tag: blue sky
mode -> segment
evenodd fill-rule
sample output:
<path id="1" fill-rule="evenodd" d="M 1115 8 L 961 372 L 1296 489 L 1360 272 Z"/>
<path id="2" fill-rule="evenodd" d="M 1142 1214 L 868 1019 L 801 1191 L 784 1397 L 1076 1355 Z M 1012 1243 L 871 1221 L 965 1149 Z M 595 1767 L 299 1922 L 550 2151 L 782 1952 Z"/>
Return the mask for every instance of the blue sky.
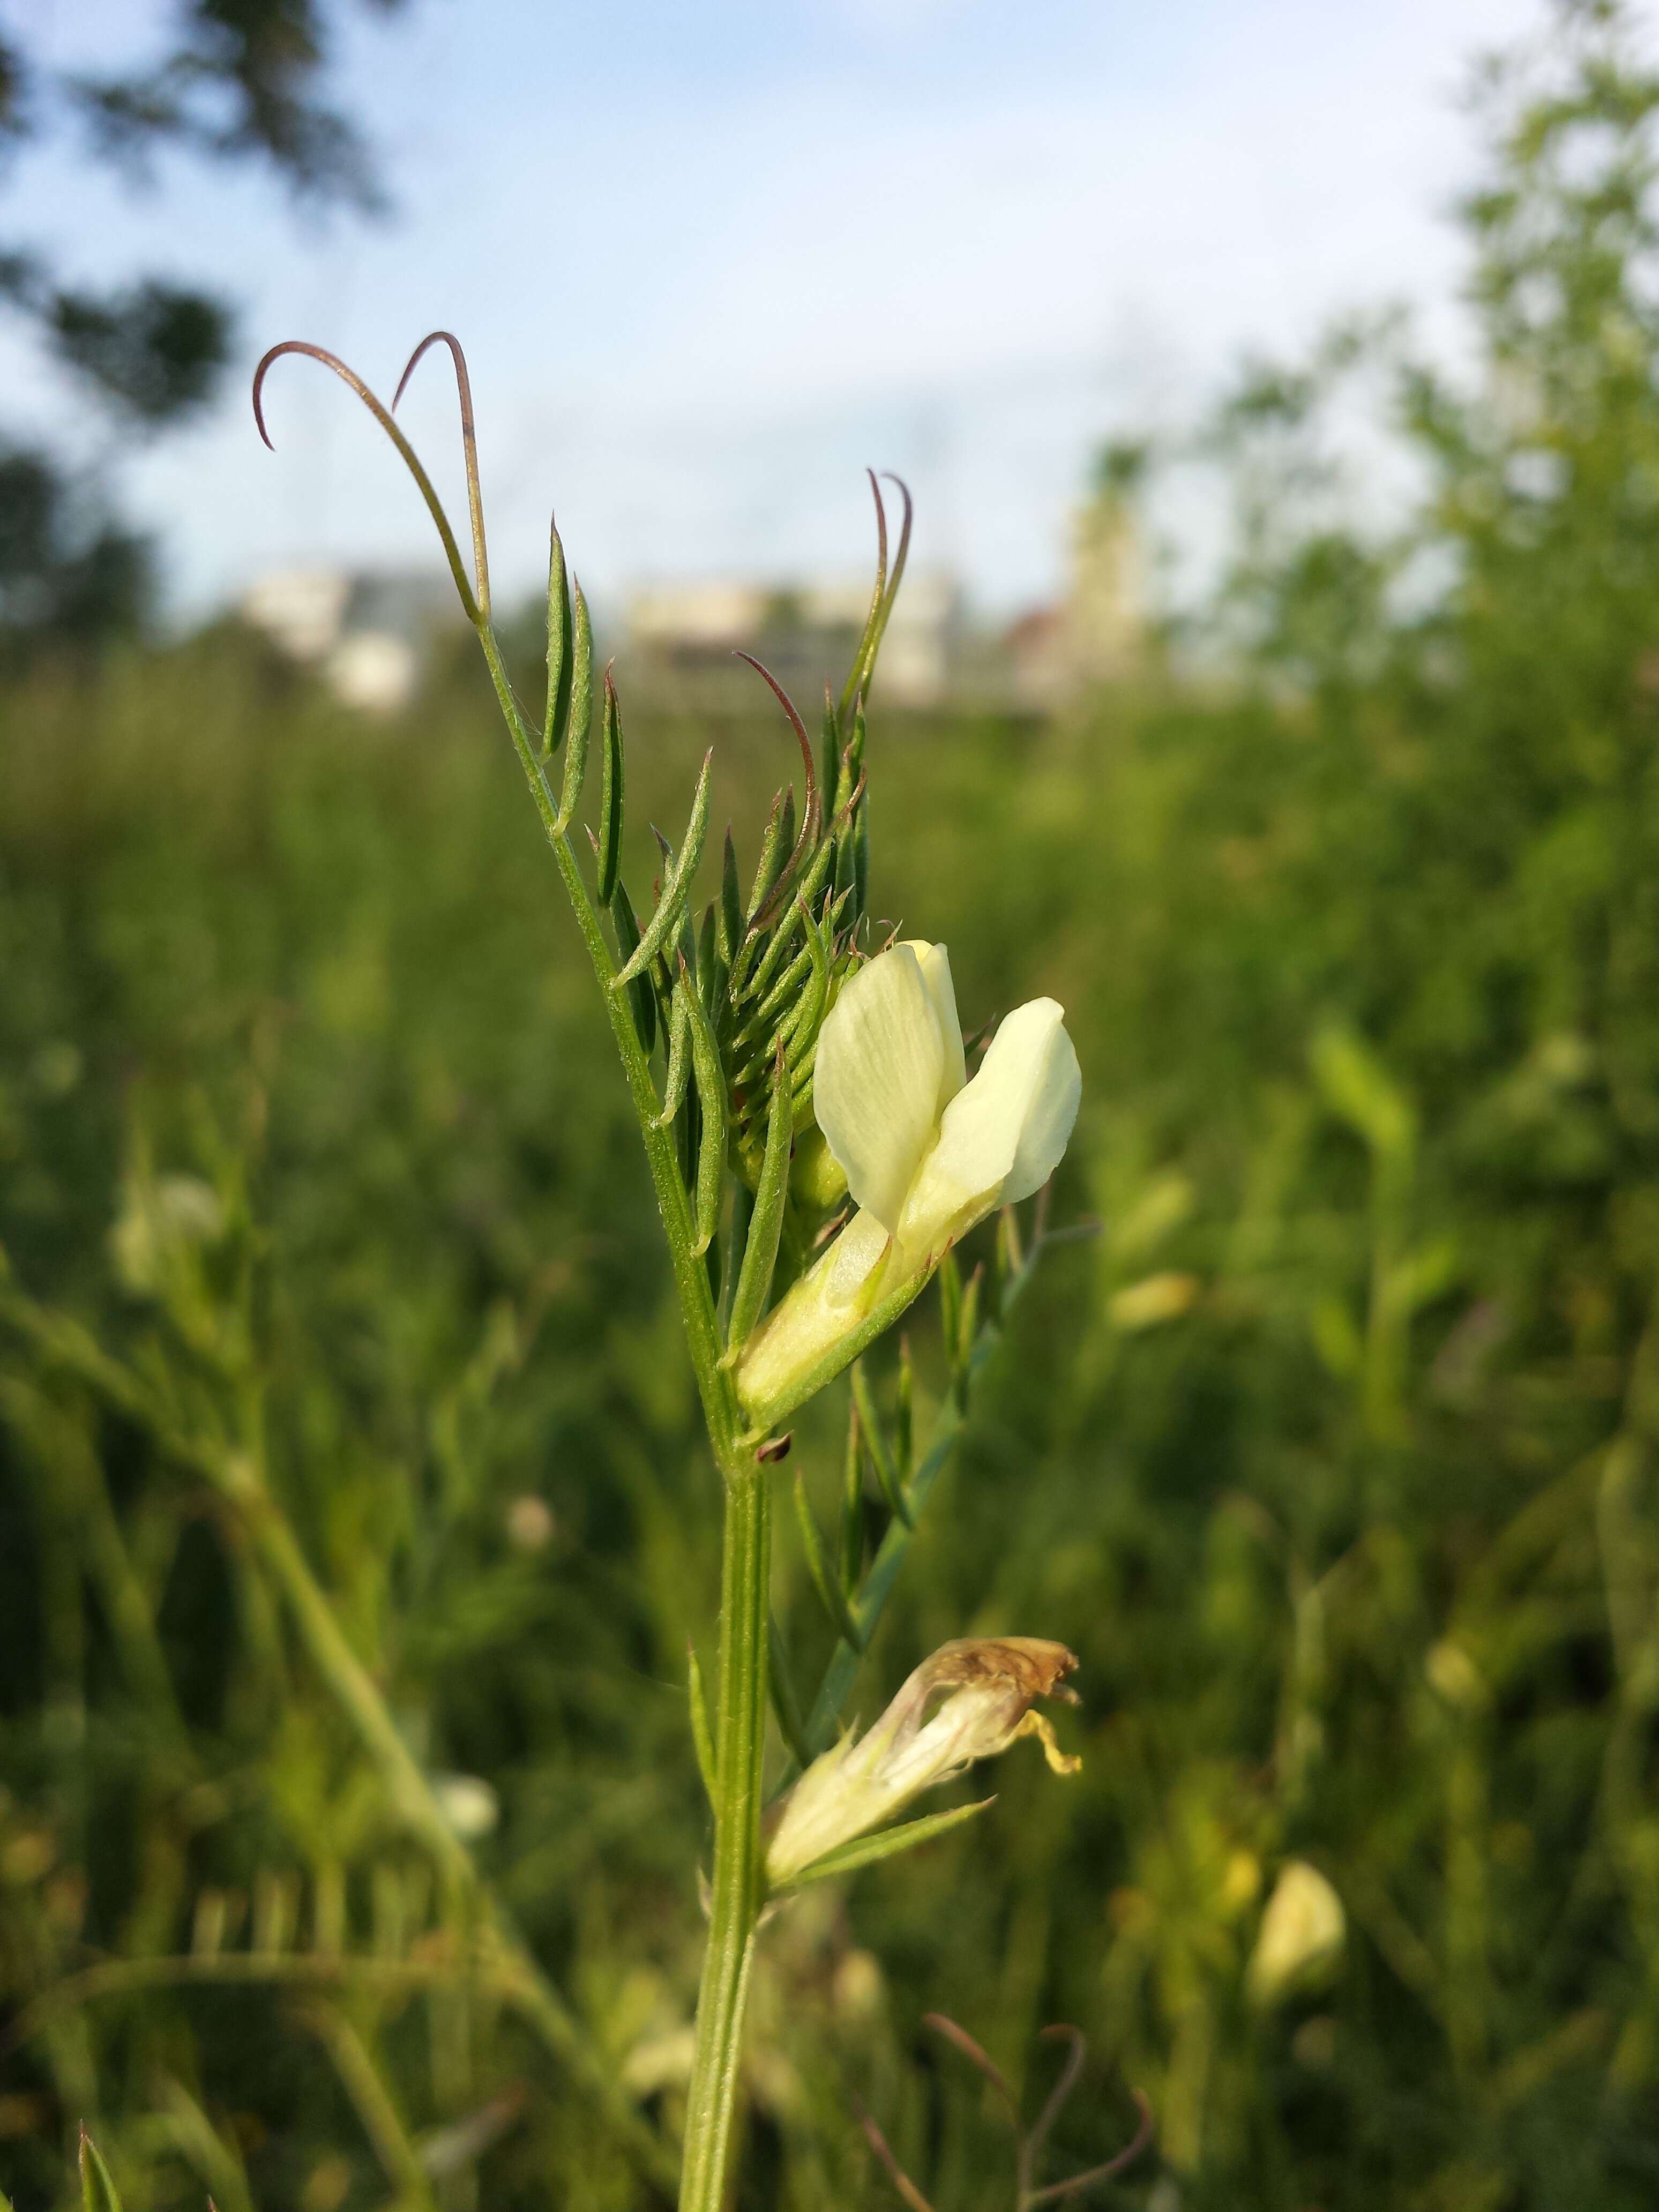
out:
<path id="1" fill-rule="evenodd" d="M 397 209 L 387 223 L 299 222 L 265 179 L 172 166 L 137 199 L 52 150 L 28 158 L 7 191 L 5 231 L 58 246 L 80 277 L 118 280 L 142 264 L 216 283 L 239 298 L 246 361 L 279 337 L 313 337 L 389 388 L 412 342 L 436 324 L 458 331 L 472 362 L 495 567 L 504 591 L 530 587 L 542 564 L 550 501 L 582 572 L 601 593 L 665 574 L 845 572 L 867 557 L 866 461 L 904 471 L 919 494 L 918 557 L 957 568 L 988 605 L 1016 606 L 1052 589 L 1088 455 L 1103 435 L 1182 422 L 1249 349 L 1295 350 L 1334 312 L 1401 297 L 1421 304 L 1438 343 L 1455 345 L 1459 245 L 1444 216 L 1474 156 L 1459 95 L 1472 55 L 1537 27 L 1531 0 L 1393 0 L 1382 9 L 1304 0 L 611 0 L 601 9 L 540 0 L 414 0 L 389 26 L 365 11 L 343 45 L 337 90 L 377 146 Z M 128 505 L 163 535 L 181 609 L 204 610 L 278 563 L 426 558 L 424 519 L 366 418 L 318 372 L 287 363 L 270 387 L 274 459 L 257 444 L 241 377 L 211 417 L 126 465 Z M 26 0 L 58 57 L 98 66 L 152 52 L 165 12 L 154 0 Z M 63 428 L 68 402 L 14 334 L 0 333 L 9 417 Z M 434 361 L 404 404 L 410 428 L 452 483 L 453 410 Z"/>

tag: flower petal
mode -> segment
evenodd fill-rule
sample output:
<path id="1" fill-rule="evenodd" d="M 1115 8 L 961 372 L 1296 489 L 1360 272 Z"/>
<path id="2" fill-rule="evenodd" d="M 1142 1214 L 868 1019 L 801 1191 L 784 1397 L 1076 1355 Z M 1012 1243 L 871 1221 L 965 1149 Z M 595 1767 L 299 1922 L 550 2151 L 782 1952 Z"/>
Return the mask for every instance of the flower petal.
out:
<path id="1" fill-rule="evenodd" d="M 872 1215 L 860 1211 L 775 1305 L 744 1345 L 737 1367 L 737 1387 L 744 1410 L 757 1421 L 771 1423 L 803 1403 L 843 1368 L 874 1333 L 894 1319 L 924 1286 L 927 1275 L 919 1268 L 907 1279 L 893 1273 L 891 1238 Z"/>
<path id="2" fill-rule="evenodd" d="M 848 980 L 823 1024 L 817 1046 L 814 1085 L 815 1116 L 834 1157 L 845 1170 L 852 1196 L 890 1231 L 896 1225 L 907 1191 L 935 1131 L 948 1054 L 937 1000 L 914 947 L 901 944 L 878 956 Z"/>
<path id="3" fill-rule="evenodd" d="M 871 1212 L 860 1209 L 851 1217 L 836 1238 L 830 1255 L 826 1293 L 827 1303 L 833 1308 L 844 1308 L 854 1299 L 885 1251 L 890 1241 L 889 1232 Z"/>
<path id="4" fill-rule="evenodd" d="M 1081 1074 L 1074 1047 L 1063 1024 L 1063 1010 L 1054 1000 L 1040 999 L 1014 1011 L 1002 1028 L 1019 1024 L 1020 1049 L 1031 1051 L 1035 1063 L 1030 1091 L 1014 1160 L 1003 1188 L 1000 1202 L 1010 1205 L 1034 1194 L 1050 1179 L 1063 1156 L 1077 1119 L 1081 1093 Z"/>
<path id="5" fill-rule="evenodd" d="M 898 1237 L 908 1265 L 963 1232 L 995 1205 L 1027 1196 L 1048 1180 L 1062 1154 L 1077 1115 L 1081 1073 L 1057 1002 L 1043 998 L 1018 1008 L 1003 1021 L 978 1073 L 945 1110 L 939 1142 L 922 1165 L 905 1210 Z"/>
<path id="6" fill-rule="evenodd" d="M 921 940 L 904 940 L 917 957 L 939 1022 L 945 1052 L 945 1062 L 938 1103 L 939 1114 L 964 1086 L 967 1077 L 963 1038 L 946 945 Z"/>

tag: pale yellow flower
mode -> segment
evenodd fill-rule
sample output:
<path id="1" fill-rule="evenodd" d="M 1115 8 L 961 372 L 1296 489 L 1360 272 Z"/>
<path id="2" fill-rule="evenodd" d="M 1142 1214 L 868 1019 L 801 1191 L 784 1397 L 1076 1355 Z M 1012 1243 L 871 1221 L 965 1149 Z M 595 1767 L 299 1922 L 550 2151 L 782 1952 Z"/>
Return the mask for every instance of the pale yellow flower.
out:
<path id="1" fill-rule="evenodd" d="M 851 976 L 824 1022 L 817 1050 L 813 1104 L 818 1125 L 858 1209 L 820 1260 L 787 1293 L 749 1342 L 738 1370 L 740 1395 L 758 1413 L 799 1401 L 793 1393 L 805 1378 L 819 1380 L 868 1314 L 911 1285 L 914 1296 L 949 1247 L 996 1207 L 1030 1195 L 1049 1179 L 1063 1154 L 1079 1110 L 1081 1073 L 1058 1003 L 1045 997 L 1023 1005 L 1004 1018 L 974 1078 L 969 1081 L 946 947 L 915 939 L 891 946 Z"/>
<path id="2" fill-rule="evenodd" d="M 1293 1860 L 1284 1865 L 1266 1908 L 1247 1973 L 1247 1987 L 1256 2002 L 1267 2005 L 1325 1977 L 1340 1959 L 1346 1942 L 1346 1917 L 1340 1897 L 1324 1875 L 1306 1862 Z"/>

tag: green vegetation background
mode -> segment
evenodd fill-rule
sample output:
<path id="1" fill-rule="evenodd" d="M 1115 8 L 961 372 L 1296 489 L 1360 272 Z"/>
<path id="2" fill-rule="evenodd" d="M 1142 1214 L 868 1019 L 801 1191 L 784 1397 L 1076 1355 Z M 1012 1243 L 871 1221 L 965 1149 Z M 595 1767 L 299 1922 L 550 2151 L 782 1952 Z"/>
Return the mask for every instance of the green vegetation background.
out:
<path id="1" fill-rule="evenodd" d="M 768 1932 L 755 2027 L 744 2207 L 892 2202 L 856 2128 L 867 2106 L 945 2212 L 1010 2201 L 997 2115 L 919 2019 L 942 2008 L 990 2046 L 1033 2106 L 1052 2076 L 1036 2031 L 1065 2018 L 1092 2039 L 1065 2148 L 1105 2158 L 1132 2127 L 1126 2082 L 1151 2096 L 1160 2146 L 1113 2202 L 1281 2212 L 1632 2212 L 1659 2197 L 1659 337 L 1650 213 L 1654 87 L 1579 9 L 1543 76 L 1492 88 L 1491 186 L 1468 210 L 1483 351 L 1457 397 L 1382 328 L 1243 388 L 1206 451 L 1236 491 L 1238 554 L 1218 599 L 1143 684 L 1050 725 L 874 717 L 874 908 L 949 944 L 968 1023 L 1042 989 L 1064 1000 L 1085 1073 L 1085 1111 L 1056 1204 L 1103 1227 L 1046 1257 L 867 1663 L 865 1717 L 945 1637 L 1005 1629 L 1065 1638 L 1083 1658 L 1076 1782 L 1011 1755 L 986 1819 L 784 1911 Z M 500 1809 L 476 1856 L 611 2077 L 672 2135 L 696 1974 L 702 1809 L 684 1703 L 686 1638 L 708 1638 L 717 1590 L 716 1505 L 642 1167 L 591 981 L 481 680 L 456 674 L 403 723 L 354 720 L 227 631 L 83 672 L 17 676 L 0 702 L 0 2179 L 22 2210 L 69 2199 L 76 2124 L 93 2124 L 130 2206 L 641 2205 L 658 2202 L 574 2070 L 466 1967 L 466 1911 L 368 1763 L 225 1493 L 165 1443 L 168 1426 L 234 1457 L 248 1436 L 341 1624 L 428 1772 L 486 1781 Z M 1249 2003 L 1243 1970 L 1277 1868 L 1293 1855 L 1328 1875 L 1349 1917 L 1341 1965 L 1271 2009 Z M 1398 530 L 1352 528 L 1334 453 L 1367 392 L 1412 459 L 1412 514 Z M 708 728 L 635 716 L 635 822 L 678 819 Z M 719 809 L 754 846 L 781 740 L 764 721 L 720 729 Z M 777 1607 L 803 1674 L 830 1635 L 787 1544 Z M 829 1520 L 839 1479 L 833 1413 L 797 1444 Z M 142 1380 L 151 1420 L 94 1386 L 94 1343 Z M 931 1307 L 913 1328 L 923 1374 L 938 1373 Z"/>

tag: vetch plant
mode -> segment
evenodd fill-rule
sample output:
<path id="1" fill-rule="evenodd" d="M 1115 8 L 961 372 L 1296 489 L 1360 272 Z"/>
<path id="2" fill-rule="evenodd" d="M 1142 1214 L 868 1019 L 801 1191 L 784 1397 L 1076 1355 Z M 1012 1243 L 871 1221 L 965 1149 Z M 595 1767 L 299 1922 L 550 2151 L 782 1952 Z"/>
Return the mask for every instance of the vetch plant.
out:
<path id="1" fill-rule="evenodd" d="M 870 613 L 839 700 L 827 692 L 817 750 L 793 704 L 763 668 L 799 749 L 802 784 L 777 794 L 746 892 L 730 829 L 724 840 L 718 892 L 697 915 L 691 899 L 709 836 L 711 759 L 706 757 L 678 846 L 658 835 L 661 869 L 649 908 L 624 884 L 625 755 L 620 706 L 609 670 L 596 684 L 590 612 L 554 529 L 549 564 L 545 711 L 533 720 L 514 693 L 494 629 L 468 372 L 458 342 L 440 331 L 416 349 L 392 405 L 429 346 L 447 346 L 458 379 L 471 543 L 471 568 L 427 474 L 387 407 L 336 356 L 298 341 L 272 348 L 256 371 L 252 400 L 262 436 L 264 383 L 274 361 L 290 352 L 319 362 L 352 387 L 394 442 L 431 513 L 602 992 L 652 1176 L 725 1509 L 718 1668 L 712 1713 L 692 1655 L 690 1723 L 714 1820 L 708 1936 L 699 1991 L 680 2189 L 686 2212 L 717 2212 L 730 2166 L 744 2003 L 759 1923 L 769 1897 L 939 1834 L 982 1805 L 886 1826 L 923 1791 L 1033 1734 L 1058 1771 L 1070 1771 L 1036 1700 L 1058 1694 L 1075 1662 L 1062 1645 L 1021 1636 L 951 1642 L 916 1670 L 863 1739 L 836 1735 L 858 1665 L 965 1413 L 970 1386 L 1043 1243 L 1042 1202 L 1030 1237 L 1014 1209 L 1047 1184 L 1072 1133 L 1081 1081 L 1057 1004 L 1038 999 L 1006 1018 L 970 1079 L 945 949 L 921 940 L 874 945 L 868 911 L 867 699 L 908 549 L 910 498 L 890 568 L 884 503 L 874 477 L 879 558 Z M 854 1366 L 840 1542 L 831 1558 L 798 1476 L 794 1498 L 807 1570 L 840 1638 L 816 1698 L 803 1711 L 768 1606 L 774 1468 L 791 1443 L 781 1425 L 901 1316 L 937 1273 L 951 1385 L 930 1439 L 915 1438 L 908 1349 L 886 1417 L 862 1368 Z M 953 1250 L 963 1235 L 1000 1208 L 994 1268 L 963 1281 Z M 785 1792 L 768 1808 L 768 1702 L 786 1747 Z M 881 1541 L 866 1559 L 864 1499 L 872 1486 L 888 1517 Z"/>

